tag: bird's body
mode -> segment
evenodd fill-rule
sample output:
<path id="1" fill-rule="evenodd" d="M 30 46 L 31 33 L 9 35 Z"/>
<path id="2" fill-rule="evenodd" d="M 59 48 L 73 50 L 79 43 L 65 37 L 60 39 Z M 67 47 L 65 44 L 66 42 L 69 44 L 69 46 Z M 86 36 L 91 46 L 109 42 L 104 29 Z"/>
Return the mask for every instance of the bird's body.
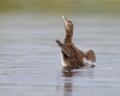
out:
<path id="1" fill-rule="evenodd" d="M 96 57 L 94 51 L 92 50 L 90 50 L 86 52 L 84 52 L 76 47 L 73 43 L 72 41 L 73 33 L 73 24 L 72 22 L 68 20 L 63 16 L 64 23 L 66 35 L 64 39 L 64 42 L 62 43 L 58 40 L 56 40 L 57 44 L 60 46 L 62 55 L 62 64 L 64 68 L 65 69 L 69 71 L 73 70 L 74 69 L 80 69 L 78 68 L 86 66 L 86 62 L 83 60 L 85 59 L 89 61 L 94 62 L 96 61 Z"/>

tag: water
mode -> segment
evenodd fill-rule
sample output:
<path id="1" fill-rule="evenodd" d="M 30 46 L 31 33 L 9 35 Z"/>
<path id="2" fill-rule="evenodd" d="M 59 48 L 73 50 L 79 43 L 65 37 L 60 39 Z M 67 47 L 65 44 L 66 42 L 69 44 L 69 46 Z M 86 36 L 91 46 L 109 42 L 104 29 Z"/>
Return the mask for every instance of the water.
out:
<path id="1" fill-rule="evenodd" d="M 120 63 L 119 65 L 120 59 L 120 50 L 119 52 L 120 46 L 120 19 L 119 17 L 89 16 L 68 16 L 74 23 L 75 26 L 74 41 L 77 46 L 83 50 L 86 51 L 91 48 L 95 51 L 97 58 L 97 63 L 95 68 L 83 68 L 76 72 L 66 74 L 61 71 L 62 68 L 60 63 L 60 50 L 55 41 L 57 39 L 63 40 L 64 36 L 64 31 L 63 22 L 61 16 L 55 16 L 35 14 L 34 15 L 30 14 L 1 14 L 0 17 L 0 95 L 3 96 L 62 96 L 116 96 L 120 96 Z"/>

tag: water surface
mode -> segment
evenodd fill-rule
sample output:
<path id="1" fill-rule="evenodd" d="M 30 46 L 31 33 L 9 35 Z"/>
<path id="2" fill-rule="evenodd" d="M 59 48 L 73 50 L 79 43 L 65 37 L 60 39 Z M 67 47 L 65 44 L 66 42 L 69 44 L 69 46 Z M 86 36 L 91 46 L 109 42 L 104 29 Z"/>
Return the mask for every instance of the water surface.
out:
<path id="1" fill-rule="evenodd" d="M 68 16 L 74 23 L 75 27 L 74 40 L 73 40 L 78 47 L 85 51 L 89 49 L 94 49 L 97 56 L 97 62 L 95 68 L 84 68 L 79 70 L 79 71 L 67 74 L 61 72 L 61 68 L 62 70 L 60 59 L 60 48 L 56 45 L 55 40 L 58 39 L 62 40 L 64 37 L 64 31 L 63 22 L 60 16 L 51 16 L 36 14 L 37 15 L 27 14 L 1 14 L 0 17 L 0 92 L 1 96 L 49 96 L 86 96 L 120 96 L 120 63 L 119 65 L 120 59 L 120 29 L 120 18 L 116 17 L 84 16 Z"/>

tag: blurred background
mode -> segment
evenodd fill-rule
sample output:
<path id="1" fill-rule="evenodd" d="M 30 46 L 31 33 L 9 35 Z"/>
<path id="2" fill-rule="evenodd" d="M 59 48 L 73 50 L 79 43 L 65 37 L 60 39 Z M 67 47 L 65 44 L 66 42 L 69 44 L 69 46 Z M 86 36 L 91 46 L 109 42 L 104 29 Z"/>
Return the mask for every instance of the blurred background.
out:
<path id="1" fill-rule="evenodd" d="M 30 12 L 45 13 L 56 14 L 61 14 L 65 13 L 70 14 L 100 14 L 119 15 L 120 13 L 120 8 L 119 4 L 120 6 L 120 1 L 118 0 L 73 0 L 75 1 L 71 0 L 50 0 L 52 1 L 46 0 L 1 0 L 0 3 L 0 12 L 4 12 L 2 13 L 9 12 L 23 12 L 27 13 Z"/>
<path id="2" fill-rule="evenodd" d="M 62 96 L 91 96 L 120 96 L 120 42 L 120 0 L 0 0 L 0 96 Z M 96 68 L 85 68 L 81 69 L 76 72 L 71 72 L 67 74 L 62 73 L 62 68 L 60 58 L 60 50 L 55 41 L 57 39 L 63 40 L 65 33 L 63 24 L 62 15 L 64 15 L 74 23 L 74 36 L 73 40 L 77 47 L 85 51 L 92 48 L 95 52 L 97 57 Z"/>

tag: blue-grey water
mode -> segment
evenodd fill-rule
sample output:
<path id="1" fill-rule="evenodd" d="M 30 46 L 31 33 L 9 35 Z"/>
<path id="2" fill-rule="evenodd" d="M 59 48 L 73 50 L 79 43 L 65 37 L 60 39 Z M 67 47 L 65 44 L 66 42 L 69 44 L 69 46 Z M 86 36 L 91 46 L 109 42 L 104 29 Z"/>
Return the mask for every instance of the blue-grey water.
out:
<path id="1" fill-rule="evenodd" d="M 108 17 L 106 16 L 73 16 L 67 15 L 67 17 L 71 19 L 74 23 L 74 36 L 73 40 L 76 45 L 83 50 L 86 51 L 89 49 L 93 49 L 95 52 L 97 57 L 96 68 L 84 68 L 79 70 L 79 71 L 67 74 L 62 73 L 62 68 L 60 58 L 60 50 L 55 41 L 57 39 L 63 40 L 64 36 L 64 29 L 63 22 L 61 16 L 56 15 L 38 14 L 5 14 L 0 14 L 0 96 L 120 96 L 120 37 L 120 18 L 115 16 Z"/>

